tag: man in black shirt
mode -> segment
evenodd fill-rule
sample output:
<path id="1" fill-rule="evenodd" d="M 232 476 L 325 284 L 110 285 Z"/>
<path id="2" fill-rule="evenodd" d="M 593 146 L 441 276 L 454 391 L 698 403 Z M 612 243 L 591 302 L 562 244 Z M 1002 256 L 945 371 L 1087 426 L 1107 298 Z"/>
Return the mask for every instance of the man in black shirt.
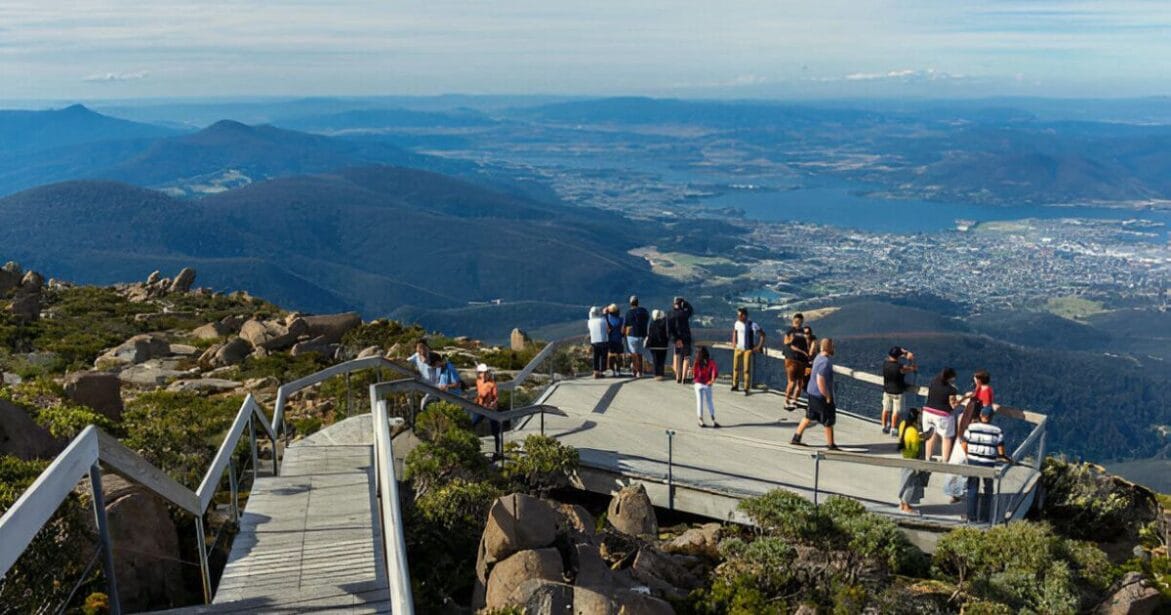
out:
<path id="1" fill-rule="evenodd" d="M 914 354 L 901 347 L 896 346 L 891 348 L 883 364 L 883 390 L 881 420 L 881 427 L 884 434 L 892 433 L 897 436 L 897 426 L 902 415 L 904 404 L 904 395 L 909 387 L 906 381 L 906 374 L 917 371 L 914 361 Z M 901 362 L 905 356 L 907 363 Z"/>
<path id="2" fill-rule="evenodd" d="M 690 368 L 692 344 L 692 338 L 689 321 L 694 312 L 693 308 L 683 297 L 675 297 L 672 310 L 667 318 L 668 332 L 675 350 L 674 355 L 673 366 L 677 383 L 685 382 L 687 373 Z"/>
<path id="3" fill-rule="evenodd" d="M 641 378 L 643 371 L 643 357 L 646 346 L 650 316 L 646 308 L 640 307 L 638 297 L 632 295 L 629 300 L 630 308 L 624 320 L 624 333 L 626 337 L 627 349 L 630 355 L 633 378 Z"/>
<path id="4" fill-rule="evenodd" d="M 796 403 L 801 394 L 801 386 L 804 381 L 806 369 L 810 364 L 808 340 L 803 328 L 804 317 L 800 312 L 792 316 L 792 326 L 784 333 L 782 350 L 785 357 L 785 369 L 787 377 L 787 385 L 785 397 L 785 409 L 790 412 L 796 407 Z"/>

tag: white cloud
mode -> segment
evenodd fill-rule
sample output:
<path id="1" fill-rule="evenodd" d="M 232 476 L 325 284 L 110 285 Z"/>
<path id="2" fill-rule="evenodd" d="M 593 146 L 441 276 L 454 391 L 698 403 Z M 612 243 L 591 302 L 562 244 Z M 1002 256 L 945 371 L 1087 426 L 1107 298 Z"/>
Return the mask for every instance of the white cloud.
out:
<path id="1" fill-rule="evenodd" d="M 926 69 L 901 69 L 880 73 L 870 73 L 858 72 L 845 75 L 842 79 L 846 81 L 865 81 L 884 80 L 907 81 L 936 81 L 960 79 L 965 79 L 966 75 L 948 73 L 931 68 Z"/>
<path id="2" fill-rule="evenodd" d="M 136 71 L 134 72 L 115 73 L 111 72 L 96 74 L 92 74 L 83 78 L 83 81 L 98 83 L 107 83 L 131 81 L 136 81 L 144 79 L 148 77 L 149 73 L 145 71 Z"/>

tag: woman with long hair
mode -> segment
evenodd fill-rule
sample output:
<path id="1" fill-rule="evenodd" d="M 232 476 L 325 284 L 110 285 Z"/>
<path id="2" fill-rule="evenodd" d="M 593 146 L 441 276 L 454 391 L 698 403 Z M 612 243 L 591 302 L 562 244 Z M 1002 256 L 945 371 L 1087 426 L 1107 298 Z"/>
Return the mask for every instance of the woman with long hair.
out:
<path id="1" fill-rule="evenodd" d="M 721 426 L 716 422 L 712 387 L 718 375 L 716 363 L 711 359 L 707 346 L 700 346 L 698 351 L 693 370 L 694 382 L 694 388 L 696 393 L 697 413 L 700 427 L 707 427 L 703 419 L 703 408 L 706 403 L 714 429 Z"/>

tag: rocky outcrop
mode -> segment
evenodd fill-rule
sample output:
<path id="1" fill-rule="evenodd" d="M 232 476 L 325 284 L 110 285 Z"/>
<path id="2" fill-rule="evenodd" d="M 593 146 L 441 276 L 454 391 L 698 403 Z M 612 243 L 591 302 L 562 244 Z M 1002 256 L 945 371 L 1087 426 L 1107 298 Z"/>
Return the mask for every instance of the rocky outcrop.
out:
<path id="1" fill-rule="evenodd" d="M 643 485 L 639 483 L 635 483 L 622 488 L 612 499 L 607 512 L 607 522 L 619 531 L 630 536 L 651 535 L 658 535 L 658 526 L 653 507 Z"/>
<path id="2" fill-rule="evenodd" d="M 514 328 L 510 335 L 510 348 L 514 351 L 523 351 L 532 341 L 528 334 L 520 328 Z"/>
<path id="3" fill-rule="evenodd" d="M 290 316 L 284 323 L 273 321 L 262 321 L 254 319 L 244 322 L 240 330 L 240 336 L 249 342 L 254 348 L 263 349 L 267 351 L 285 350 L 296 344 L 300 336 L 308 334 L 308 326 L 304 319 L 298 316 Z"/>
<path id="4" fill-rule="evenodd" d="M 149 360 L 165 357 L 170 354 L 170 343 L 158 336 L 150 334 L 141 334 L 132 337 L 118 346 L 108 351 L 98 358 L 98 363 L 128 364 L 135 365 L 143 363 Z"/>
<path id="5" fill-rule="evenodd" d="M 358 354 L 356 358 L 365 358 L 379 356 L 383 354 L 381 347 L 377 346 L 370 346 L 361 350 Z"/>
<path id="6" fill-rule="evenodd" d="M 8 285 L 13 291 L 12 300 L 7 310 L 14 315 L 17 320 L 25 322 L 31 322 L 39 319 L 42 308 L 42 293 L 44 286 L 44 278 L 34 270 L 21 274 L 20 266 L 10 262 L 11 267 L 5 266 L 4 274 L 0 275 L 4 281 L 0 286 Z M 12 284 L 12 280 L 17 280 L 16 284 Z"/>
<path id="7" fill-rule="evenodd" d="M 664 551 L 668 552 L 716 559 L 720 558 L 719 547 L 719 534 L 721 526 L 719 523 L 709 523 L 697 528 L 690 528 L 663 546 Z"/>
<path id="8" fill-rule="evenodd" d="M 231 328 L 224 324 L 219 322 L 214 322 L 198 327 L 192 331 L 192 336 L 198 339 L 208 340 L 209 339 L 218 339 L 226 336 L 233 332 Z"/>
<path id="9" fill-rule="evenodd" d="M 563 522 L 557 511 L 548 502 L 522 494 L 511 494 L 497 499 L 489 511 L 488 519 L 483 536 L 483 544 L 486 556 L 493 562 L 499 561 L 518 551 L 544 547 L 552 544 L 556 537 L 559 524 Z"/>
<path id="10" fill-rule="evenodd" d="M 1161 593 L 1139 572 L 1129 572 L 1115 586 L 1113 594 L 1095 610 L 1096 615 L 1150 615 L 1163 603 Z"/>
<path id="11" fill-rule="evenodd" d="M 178 380 L 169 384 L 166 390 L 173 392 L 188 392 L 204 394 L 232 391 L 242 386 L 241 382 L 216 378 L 199 378 L 197 379 Z"/>
<path id="12" fill-rule="evenodd" d="M 532 579 L 541 579 L 549 581 L 563 581 L 562 560 L 558 550 L 550 548 L 520 551 L 497 563 L 493 569 L 487 585 L 486 606 L 489 610 L 502 608 L 509 605 L 508 600 L 513 592 L 522 582 Z"/>
<path id="13" fill-rule="evenodd" d="M 115 422 L 121 422 L 124 407 L 121 395 L 121 382 L 115 374 L 103 372 L 76 372 L 66 376 L 63 384 L 65 393 L 72 401 L 93 409 Z"/>
<path id="14" fill-rule="evenodd" d="M 143 610 L 162 604 L 182 603 L 186 594 L 181 566 L 177 530 L 165 503 L 141 487 L 112 474 L 104 474 L 102 480 L 108 525 L 112 541 L 115 546 L 114 562 L 120 600 L 124 609 L 131 612 Z M 120 544 L 127 548 L 116 548 Z"/>
<path id="15" fill-rule="evenodd" d="M 298 356 L 310 353 L 315 353 L 324 358 L 330 359 L 335 357 L 339 347 L 337 344 L 328 342 L 323 335 L 309 340 L 300 341 L 293 345 L 289 352 L 291 356 Z"/>
<path id="16" fill-rule="evenodd" d="M 22 277 L 19 266 L 12 262 L 8 262 L 4 268 L 0 268 L 0 297 L 9 291 L 19 286 Z"/>
<path id="17" fill-rule="evenodd" d="M 191 288 L 196 278 L 196 272 L 193 268 L 184 267 L 170 284 L 168 291 L 172 293 L 177 293 L 188 292 Z"/>
<path id="18" fill-rule="evenodd" d="M 211 346 L 199 357 L 198 362 L 200 366 L 209 369 L 238 365 L 243 362 L 253 350 L 250 344 L 242 338 L 234 338 L 228 342 Z"/>
<path id="19" fill-rule="evenodd" d="M 26 411 L 0 398 L 0 454 L 10 455 L 23 459 L 51 459 L 63 450 L 66 443 L 53 438 L 47 430 L 36 424 Z"/>
<path id="20" fill-rule="evenodd" d="M 168 367 L 174 362 L 166 362 L 155 360 L 150 360 L 138 365 L 133 365 L 119 372 L 118 377 L 123 383 L 143 387 L 155 387 L 163 385 L 173 380 L 190 377 L 190 373 Z"/>
<path id="21" fill-rule="evenodd" d="M 324 343 L 335 344 L 340 342 L 346 333 L 362 324 L 361 316 L 356 311 L 338 314 L 307 316 L 302 317 L 308 328 L 307 334 L 313 338 L 322 338 Z"/>

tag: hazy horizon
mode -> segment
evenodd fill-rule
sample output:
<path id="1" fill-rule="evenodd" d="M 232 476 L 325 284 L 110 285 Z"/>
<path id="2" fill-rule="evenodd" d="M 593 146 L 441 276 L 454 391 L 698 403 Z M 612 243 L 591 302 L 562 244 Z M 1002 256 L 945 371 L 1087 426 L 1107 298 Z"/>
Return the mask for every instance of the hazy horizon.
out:
<path id="1" fill-rule="evenodd" d="M 834 0 L 815 4 L 750 0 L 729 11 L 710 1 L 624 3 L 608 0 L 586 6 L 520 0 L 505 5 L 446 0 L 375 5 L 349 0 L 272 4 L 207 1 L 195 4 L 166 0 L 143 6 L 105 0 L 83 0 L 72 5 L 15 0 L 0 6 L 0 72 L 5 99 L 51 101 L 191 97 L 210 98 L 397 95 L 430 96 L 459 91 L 475 95 L 611 96 L 618 95 L 717 99 L 982 98 L 986 97 L 1127 98 L 1167 95 L 1171 64 L 1171 6 L 1153 1 L 1008 0 L 974 3 L 927 3 L 904 0 Z"/>

